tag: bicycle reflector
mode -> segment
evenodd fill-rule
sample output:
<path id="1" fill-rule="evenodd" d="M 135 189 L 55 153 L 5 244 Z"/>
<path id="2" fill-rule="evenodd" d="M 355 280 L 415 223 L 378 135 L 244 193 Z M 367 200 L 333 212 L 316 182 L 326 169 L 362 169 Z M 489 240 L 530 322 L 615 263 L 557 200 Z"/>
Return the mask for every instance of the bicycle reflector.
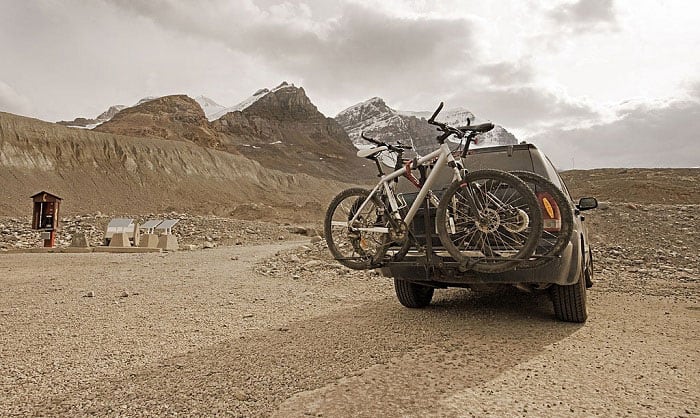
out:
<path id="1" fill-rule="evenodd" d="M 543 230 L 549 232 L 559 232 L 561 228 L 561 214 L 557 204 L 553 197 L 548 192 L 537 192 L 536 194 L 542 210 L 543 220 Z"/>

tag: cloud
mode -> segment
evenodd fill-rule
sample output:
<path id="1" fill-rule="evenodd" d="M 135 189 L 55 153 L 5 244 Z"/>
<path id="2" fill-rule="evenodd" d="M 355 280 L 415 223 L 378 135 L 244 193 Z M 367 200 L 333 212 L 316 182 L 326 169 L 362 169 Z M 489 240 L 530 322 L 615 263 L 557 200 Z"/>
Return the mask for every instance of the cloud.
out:
<path id="1" fill-rule="evenodd" d="M 0 80 L 0 111 L 18 114 L 26 115 L 31 113 L 32 109 L 30 101 L 25 97 L 16 92 L 12 87 Z"/>
<path id="2" fill-rule="evenodd" d="M 220 2 L 212 1 L 207 10 L 215 9 L 217 13 L 201 12 L 199 4 L 177 3 L 166 1 L 132 2 L 112 0 L 122 10 L 148 19 L 167 30 L 198 37 L 224 45 L 230 49 L 254 57 L 276 72 L 286 74 L 289 80 L 303 85 L 309 93 L 329 98 L 327 102 L 316 103 L 328 107 L 343 108 L 371 96 L 381 96 L 391 100 L 393 95 L 399 97 L 416 87 L 426 91 L 435 90 L 437 85 L 454 80 L 453 68 L 473 68 L 473 57 L 467 48 L 474 41 L 469 20 L 435 17 L 412 18 L 389 16 L 376 9 L 356 4 L 332 2 L 337 7 L 329 9 L 328 2 L 320 1 L 296 5 L 285 3 L 265 6 L 249 1 L 240 3 L 240 7 L 222 9 Z"/>
<path id="3" fill-rule="evenodd" d="M 532 137 L 528 141 L 542 147 L 559 169 L 609 167 L 700 167 L 700 101 L 676 101 L 657 108 L 643 105 L 621 111 L 619 119 L 610 123 L 573 130 L 556 130 Z"/>
<path id="4" fill-rule="evenodd" d="M 533 80 L 534 72 L 531 66 L 521 62 L 500 62 L 498 63 L 478 66 L 476 69 L 476 73 L 483 76 L 488 79 L 490 83 L 498 85 L 507 85 L 524 83 Z"/>
<path id="5" fill-rule="evenodd" d="M 204 38 L 256 58 L 291 81 L 303 86 L 316 105 L 322 108 L 342 109 L 373 96 L 380 96 L 399 109 L 431 109 L 443 99 L 453 106 L 467 106 L 482 117 L 507 126 L 522 126 L 539 127 L 575 123 L 598 116 L 587 105 L 560 97 L 553 92 L 534 87 L 534 70 L 528 60 L 506 61 L 484 64 L 479 57 L 473 22 L 466 18 L 435 17 L 431 15 L 414 18 L 388 15 L 379 9 L 352 3 L 343 3 L 329 9 L 328 2 L 309 2 L 302 5 L 279 4 L 263 5 L 259 2 L 242 2 L 239 8 L 223 10 L 210 5 L 207 9 L 216 9 L 218 13 L 196 12 L 200 8 L 186 3 L 175 3 L 167 1 L 135 2 L 112 0 L 123 10 L 148 19 L 167 30 Z"/>
<path id="6" fill-rule="evenodd" d="M 479 117 L 488 119 L 509 129 L 516 127 L 527 133 L 536 132 L 548 127 L 579 125 L 584 122 L 597 119 L 600 115 L 586 104 L 563 98 L 552 92 L 542 88 L 526 85 L 509 87 L 481 86 L 462 91 L 449 99 L 453 103 L 464 103 Z"/>
<path id="7" fill-rule="evenodd" d="M 551 19 L 563 29 L 570 32 L 582 32 L 605 29 L 617 29 L 617 22 L 614 7 L 613 0 L 578 0 L 573 3 L 565 3 L 555 8 L 548 13 L 549 18 Z"/>

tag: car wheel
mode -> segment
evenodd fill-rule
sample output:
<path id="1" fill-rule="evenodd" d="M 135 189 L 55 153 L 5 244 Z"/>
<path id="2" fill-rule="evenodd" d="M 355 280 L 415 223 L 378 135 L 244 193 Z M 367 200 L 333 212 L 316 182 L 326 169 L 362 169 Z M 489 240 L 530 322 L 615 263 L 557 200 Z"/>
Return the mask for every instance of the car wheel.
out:
<path id="1" fill-rule="evenodd" d="M 582 267 L 578 282 L 572 285 L 553 285 L 551 288 L 551 295 L 556 318 L 561 321 L 579 323 L 584 323 L 587 318 L 586 281 L 584 269 Z"/>
<path id="2" fill-rule="evenodd" d="M 410 308 L 423 308 L 430 304 L 434 293 L 434 288 L 432 287 L 423 285 L 400 279 L 394 279 L 394 285 L 396 294 L 399 301 L 403 306 Z"/>

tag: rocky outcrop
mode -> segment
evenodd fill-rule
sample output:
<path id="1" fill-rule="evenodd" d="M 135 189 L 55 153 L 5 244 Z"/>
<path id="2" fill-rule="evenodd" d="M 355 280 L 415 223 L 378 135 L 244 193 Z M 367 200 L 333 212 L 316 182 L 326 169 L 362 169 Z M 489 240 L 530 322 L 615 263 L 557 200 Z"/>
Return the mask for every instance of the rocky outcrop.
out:
<path id="1" fill-rule="evenodd" d="M 372 172 L 364 160 L 357 158 L 356 150 L 345 131 L 334 119 L 325 117 L 310 100 L 303 89 L 284 84 L 257 97 L 255 101 L 242 110 L 228 113 L 211 123 L 212 128 L 223 135 L 222 142 L 222 149 L 237 149 L 244 155 L 258 162 L 264 166 L 294 173 L 304 173 L 316 176 L 340 179 L 354 179 L 371 178 Z"/>
<path id="2" fill-rule="evenodd" d="M 149 100 L 135 106 L 123 110 L 108 121 L 95 128 L 96 131 L 138 137 L 155 138 L 180 141 L 187 141 L 215 149 L 219 147 L 219 135 L 209 127 L 209 123 L 201 106 L 193 99 L 185 95 L 171 95 Z M 229 152 L 236 152 L 232 148 Z"/>

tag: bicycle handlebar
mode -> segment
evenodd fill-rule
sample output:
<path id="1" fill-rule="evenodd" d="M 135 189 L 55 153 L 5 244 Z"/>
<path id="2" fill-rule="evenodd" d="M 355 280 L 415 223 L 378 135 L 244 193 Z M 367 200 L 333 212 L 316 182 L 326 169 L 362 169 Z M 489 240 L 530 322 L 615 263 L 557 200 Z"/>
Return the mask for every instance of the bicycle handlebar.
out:
<path id="1" fill-rule="evenodd" d="M 439 106 L 438 107 L 433 114 L 428 120 L 429 125 L 430 124 L 434 124 L 434 121 L 437 116 L 442 109 L 444 105 L 444 102 L 440 102 Z"/>
<path id="2" fill-rule="evenodd" d="M 390 144 L 376 140 L 376 139 L 365 136 L 364 132 L 361 132 L 361 138 L 376 145 L 381 146 L 386 146 L 389 151 L 395 152 L 399 154 L 403 153 L 404 150 L 410 150 L 413 148 L 410 146 L 404 145 L 399 142 L 395 145 Z"/>
<path id="3" fill-rule="evenodd" d="M 439 106 L 428 120 L 427 122 L 432 125 L 437 126 L 439 131 L 443 132 L 443 135 L 437 138 L 440 143 L 448 138 L 449 136 L 454 134 L 457 138 L 462 139 L 468 132 L 474 135 L 480 133 L 488 132 L 490 130 L 495 126 L 491 123 L 486 123 L 474 126 L 470 126 L 471 121 L 467 118 L 467 126 L 459 127 L 454 127 L 450 126 L 445 123 L 435 121 L 435 119 L 443 107 L 444 103 L 440 102 Z"/>

